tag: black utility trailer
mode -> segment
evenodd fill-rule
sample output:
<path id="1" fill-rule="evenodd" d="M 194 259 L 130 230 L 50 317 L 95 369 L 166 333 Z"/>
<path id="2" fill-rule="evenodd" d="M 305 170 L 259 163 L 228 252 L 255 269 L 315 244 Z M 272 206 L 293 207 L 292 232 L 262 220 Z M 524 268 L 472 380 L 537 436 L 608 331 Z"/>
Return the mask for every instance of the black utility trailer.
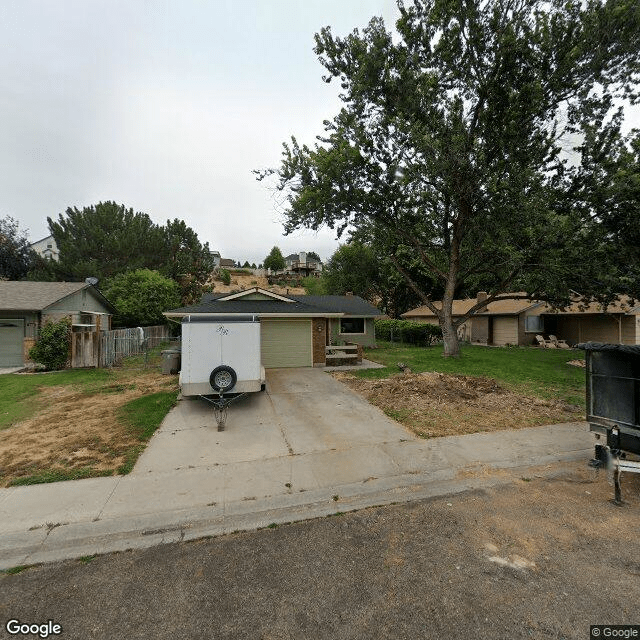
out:
<path id="1" fill-rule="evenodd" d="M 597 438 L 605 441 L 595 445 L 595 458 L 592 462 L 595 467 L 604 467 L 613 474 L 615 489 L 615 502 L 621 503 L 620 475 L 623 471 L 640 473 L 640 462 L 626 458 L 628 453 L 640 457 L 640 346 L 589 342 L 577 345 L 578 348 L 585 350 L 586 360 L 586 418 Z"/>

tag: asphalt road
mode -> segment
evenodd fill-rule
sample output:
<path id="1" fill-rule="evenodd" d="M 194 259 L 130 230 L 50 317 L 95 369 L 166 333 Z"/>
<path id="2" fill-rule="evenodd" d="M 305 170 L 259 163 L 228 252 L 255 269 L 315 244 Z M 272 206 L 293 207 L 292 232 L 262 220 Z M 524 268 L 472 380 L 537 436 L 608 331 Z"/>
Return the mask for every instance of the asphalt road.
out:
<path id="1" fill-rule="evenodd" d="M 598 478 L 581 463 L 564 467 L 561 476 L 541 478 L 534 471 L 502 487 L 402 505 L 394 505 L 221 537 L 33 567 L 13 575 L 0 575 L 0 637 L 25 637 L 8 634 L 5 624 L 8 619 L 41 624 L 51 620 L 62 627 L 61 639 L 209 638 L 301 639 L 544 638 L 589 638 L 589 624 L 640 623 L 640 477 L 628 478 L 623 486 L 627 503 L 621 508 L 610 503 L 611 489 L 602 474 Z"/>

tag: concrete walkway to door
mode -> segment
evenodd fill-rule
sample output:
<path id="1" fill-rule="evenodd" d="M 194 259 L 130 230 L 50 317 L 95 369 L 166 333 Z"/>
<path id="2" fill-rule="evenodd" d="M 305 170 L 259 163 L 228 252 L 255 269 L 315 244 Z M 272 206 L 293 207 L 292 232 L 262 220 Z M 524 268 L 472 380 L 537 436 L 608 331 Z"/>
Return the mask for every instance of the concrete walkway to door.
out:
<path id="1" fill-rule="evenodd" d="M 184 399 L 171 411 L 130 475 L 0 489 L 0 568 L 215 535 L 277 523 L 322 516 L 363 507 L 444 494 L 506 481 L 496 470 L 589 458 L 592 451 L 592 437 L 585 422 L 427 440 L 418 439 L 329 375 L 318 369 L 268 370 L 267 391 L 244 397 L 230 408 L 225 431 L 218 431 L 210 405 L 199 399 Z"/>

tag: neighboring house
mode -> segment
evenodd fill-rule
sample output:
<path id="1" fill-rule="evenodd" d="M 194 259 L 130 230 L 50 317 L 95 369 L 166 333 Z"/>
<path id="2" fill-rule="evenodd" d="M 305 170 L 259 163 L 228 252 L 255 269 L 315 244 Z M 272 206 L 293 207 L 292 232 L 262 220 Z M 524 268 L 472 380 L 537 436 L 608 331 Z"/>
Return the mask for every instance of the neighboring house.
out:
<path id="1" fill-rule="evenodd" d="M 34 343 L 40 328 L 48 320 L 56 321 L 64 317 L 71 318 L 73 331 L 92 331 L 110 328 L 112 315 L 117 311 L 96 288 L 86 283 L 9 281 L 0 281 L 0 366 L 22 366 L 28 359 L 28 351 Z"/>
<path id="2" fill-rule="evenodd" d="M 358 296 L 329 296 L 281 295 L 256 287 L 251 289 L 231 294 L 205 294 L 200 304 L 164 312 L 165 317 L 177 319 L 187 316 L 234 317 L 250 314 L 259 317 L 261 325 L 261 341 L 262 363 L 265 368 L 288 367 L 325 366 L 326 360 L 326 346 L 353 343 L 366 346 L 375 346 L 374 319 L 382 315 L 380 311 Z"/>
<path id="3" fill-rule="evenodd" d="M 640 305 L 635 304 L 627 297 L 622 297 L 619 301 L 609 304 L 605 310 L 599 303 L 584 304 L 576 302 L 569 307 L 561 311 L 556 311 L 546 306 L 543 315 L 545 333 L 553 334 L 560 338 L 564 339 L 570 344 L 574 344 L 591 341 L 596 342 L 625 344 L 630 345 L 640 345 Z"/>
<path id="4" fill-rule="evenodd" d="M 232 269 L 236 267 L 236 264 L 234 260 L 230 259 L 221 258 L 217 266 L 221 268 L 228 269 Z"/>
<path id="5" fill-rule="evenodd" d="M 214 268 L 216 268 L 220 266 L 221 259 L 221 255 L 219 251 L 210 251 L 210 255 L 213 260 L 214 264 Z"/>
<path id="6" fill-rule="evenodd" d="M 320 275 L 323 267 L 322 262 L 308 257 L 307 252 L 301 252 L 298 254 L 291 254 L 285 257 L 285 261 L 286 265 L 285 269 L 285 273 L 292 274 L 301 274 L 305 276 L 314 275 Z"/>
<path id="7" fill-rule="evenodd" d="M 58 261 L 59 259 L 59 250 L 53 236 L 50 235 L 42 239 L 31 244 L 30 246 L 36 253 L 42 257 Z"/>
<path id="8" fill-rule="evenodd" d="M 485 311 L 477 314 L 465 321 L 458 331 L 459 338 L 472 343 L 494 345 L 536 345 L 536 335 L 554 335 L 572 345 L 589 341 L 629 344 L 640 344 L 640 306 L 632 306 L 626 297 L 622 302 L 612 304 L 605 310 L 599 305 L 594 303 L 586 305 L 576 302 L 566 309 L 558 311 L 544 302 L 533 300 L 498 300 L 490 303 Z M 437 317 L 425 306 L 401 314 L 404 319 L 438 324 Z M 454 300 L 453 307 L 454 319 L 459 318 L 478 302 L 486 298 L 486 293 L 480 292 L 477 299 Z"/>

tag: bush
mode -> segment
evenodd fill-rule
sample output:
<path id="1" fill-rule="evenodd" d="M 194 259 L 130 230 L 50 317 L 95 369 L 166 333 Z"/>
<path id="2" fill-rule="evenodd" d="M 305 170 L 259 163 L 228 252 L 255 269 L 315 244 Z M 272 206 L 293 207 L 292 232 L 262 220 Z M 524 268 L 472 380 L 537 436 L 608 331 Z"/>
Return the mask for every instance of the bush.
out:
<path id="1" fill-rule="evenodd" d="M 163 276 L 156 271 L 145 269 L 140 269 L 119 274 L 108 281 L 104 295 L 117 308 L 117 313 L 114 317 L 114 327 L 129 327 L 157 325 L 166 323 L 166 319 L 161 312 L 180 306 L 179 286 L 175 281 Z"/>
<path id="2" fill-rule="evenodd" d="M 442 333 L 441 328 L 437 325 L 414 322 L 407 320 L 388 319 L 390 320 L 375 320 L 375 325 L 376 337 L 382 340 L 392 341 L 397 341 L 424 346 L 430 346 L 436 342 L 442 340 Z"/>
<path id="3" fill-rule="evenodd" d="M 34 346 L 29 350 L 29 357 L 34 361 L 45 366 L 47 370 L 55 370 L 64 369 L 69 361 L 70 357 L 71 329 L 71 322 L 67 317 L 57 322 L 47 321 L 40 331 L 38 338 Z"/>
<path id="4" fill-rule="evenodd" d="M 231 281 L 231 276 L 230 272 L 226 269 L 221 269 L 220 272 L 220 277 L 224 285 L 230 285 Z"/>

